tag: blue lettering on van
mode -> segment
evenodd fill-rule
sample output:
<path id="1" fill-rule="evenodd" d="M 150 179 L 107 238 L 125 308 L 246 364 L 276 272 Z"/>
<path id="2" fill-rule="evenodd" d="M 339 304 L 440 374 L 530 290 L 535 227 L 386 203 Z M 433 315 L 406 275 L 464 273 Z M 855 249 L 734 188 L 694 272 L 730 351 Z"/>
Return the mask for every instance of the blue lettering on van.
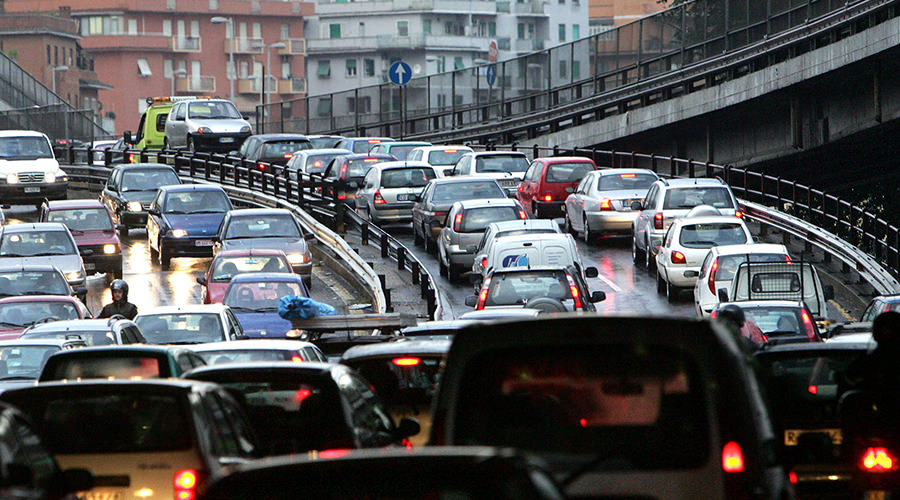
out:
<path id="1" fill-rule="evenodd" d="M 522 255 L 512 254 L 514 255 L 509 255 L 503 258 L 502 263 L 502 267 L 514 267 L 529 266 L 529 261 L 527 255 Z"/>

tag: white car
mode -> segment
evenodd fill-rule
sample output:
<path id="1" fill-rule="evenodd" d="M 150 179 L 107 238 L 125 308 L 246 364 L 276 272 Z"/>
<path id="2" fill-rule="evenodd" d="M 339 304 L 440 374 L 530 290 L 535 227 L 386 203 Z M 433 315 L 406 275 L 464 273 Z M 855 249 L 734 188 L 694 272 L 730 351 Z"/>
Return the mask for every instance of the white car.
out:
<path id="1" fill-rule="evenodd" d="M 559 226 L 553 219 L 524 219 L 520 220 L 495 222 L 489 224 L 480 242 L 472 248 L 471 246 L 467 249 L 476 256 L 471 270 L 475 275 L 482 274 L 487 256 L 493 243 L 500 237 L 530 234 L 561 234 Z"/>
<path id="2" fill-rule="evenodd" d="M 313 174 L 322 175 L 332 160 L 338 156 L 351 154 L 350 150 L 330 148 L 332 149 L 314 149 L 295 151 L 286 165 L 289 175 L 292 180 L 298 180 L 298 174 Z"/>
<path id="3" fill-rule="evenodd" d="M 240 324 L 229 306 L 221 304 L 192 304 L 181 306 L 170 306 L 158 307 L 136 316 L 134 321 L 140 328 L 148 342 L 154 344 L 195 344 L 238 340 L 245 337 Z"/>
<path id="4" fill-rule="evenodd" d="M 519 185 L 530 165 L 528 158 L 524 153 L 508 151 L 491 151 L 489 152 L 473 152 L 462 155 L 448 175 L 457 176 L 472 176 L 495 179 L 506 192 L 508 197 L 515 198 Z"/>
<path id="5" fill-rule="evenodd" d="M 67 199 L 68 176 L 60 167 L 47 136 L 41 132 L 24 130 L 0 130 L 0 202 L 4 205 L 33 204 L 40 206 L 44 200 Z"/>
<path id="6" fill-rule="evenodd" d="M 313 343 L 297 340 L 273 339 L 252 339 L 235 342 L 219 342 L 191 345 L 190 349 L 200 355 L 209 364 L 261 361 L 327 362 L 328 360 L 324 353 Z"/>
<path id="7" fill-rule="evenodd" d="M 493 270 L 514 267 L 549 266 L 572 266 L 581 273 L 583 279 L 586 271 L 584 267 L 574 239 L 570 234 L 525 234 L 524 235 L 504 236 L 496 239 L 482 258 L 482 262 L 473 264 L 473 273 L 481 278 L 477 279 L 476 293 L 481 283 Z"/>
<path id="8" fill-rule="evenodd" d="M 753 236 L 742 219 L 732 216 L 714 215 L 688 217 L 674 221 L 669 228 L 656 255 L 657 283 L 657 292 L 666 294 L 668 302 L 674 302 L 682 290 L 694 287 L 698 277 L 702 261 L 711 248 L 718 245 L 746 244 L 753 243 Z"/>
<path id="9" fill-rule="evenodd" d="M 422 146 L 412 149 L 407 156 L 406 160 L 411 161 L 421 161 L 434 167 L 441 178 L 451 171 L 456 163 L 463 154 L 473 152 L 470 147 L 458 145 L 435 145 L 431 146 Z"/>
<path id="10" fill-rule="evenodd" d="M 719 290 L 724 290 L 727 296 L 731 297 L 731 285 L 734 274 L 740 264 L 747 261 L 754 262 L 790 262 L 790 257 L 787 249 L 783 244 L 757 243 L 756 244 L 724 245 L 711 248 L 703 260 L 694 289 L 695 310 L 698 317 L 709 317 L 711 312 L 719 305 Z"/>

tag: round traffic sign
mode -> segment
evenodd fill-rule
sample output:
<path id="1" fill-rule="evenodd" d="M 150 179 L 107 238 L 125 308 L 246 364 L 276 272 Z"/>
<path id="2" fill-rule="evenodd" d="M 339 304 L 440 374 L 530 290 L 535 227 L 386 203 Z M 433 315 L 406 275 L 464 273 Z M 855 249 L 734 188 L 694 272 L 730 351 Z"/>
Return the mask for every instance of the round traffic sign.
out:
<path id="1" fill-rule="evenodd" d="M 498 53 L 498 46 L 496 41 L 492 40 L 489 45 L 488 54 L 488 62 L 493 63 L 497 61 Z"/>

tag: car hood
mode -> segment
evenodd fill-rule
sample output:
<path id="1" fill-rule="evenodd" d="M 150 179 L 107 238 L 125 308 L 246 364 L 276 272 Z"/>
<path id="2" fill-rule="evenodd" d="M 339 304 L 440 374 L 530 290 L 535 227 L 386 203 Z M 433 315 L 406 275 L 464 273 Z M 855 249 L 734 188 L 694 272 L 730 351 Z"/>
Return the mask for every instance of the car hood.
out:
<path id="1" fill-rule="evenodd" d="M 82 260 L 80 255 L 62 255 L 31 257 L 0 257 L 0 266 L 24 267 L 35 266 L 45 266 L 50 265 L 58 267 L 64 274 L 76 271 L 81 271 L 83 268 Z"/>
<path id="2" fill-rule="evenodd" d="M 191 119 L 191 128 L 195 130 L 201 127 L 207 127 L 213 131 L 213 133 L 233 133 L 240 132 L 243 127 L 250 127 L 249 123 L 241 119 L 213 119 L 209 120 L 199 119 Z"/>
<path id="3" fill-rule="evenodd" d="M 252 338 L 285 338 L 286 332 L 292 329 L 292 324 L 290 321 L 283 319 L 275 312 L 246 312 L 234 311 L 236 316 L 244 331 L 244 334 Z"/>
<path id="4" fill-rule="evenodd" d="M 216 233 L 226 213 L 220 213 L 198 214 L 164 214 L 163 216 L 169 228 L 186 230 L 189 236 L 206 236 L 213 237 Z"/>
<path id="5" fill-rule="evenodd" d="M 230 282 L 211 282 L 206 285 L 207 289 L 207 293 L 211 303 L 221 303 L 223 299 L 228 286 Z"/>
<path id="6" fill-rule="evenodd" d="M 123 192 L 122 197 L 126 202 L 135 201 L 141 202 L 143 206 L 149 205 L 157 193 L 157 189 L 152 191 L 129 191 Z"/>
<path id="7" fill-rule="evenodd" d="M 100 230 L 93 230 L 89 231 L 71 231 L 76 242 L 77 246 L 97 245 L 108 244 L 118 244 L 119 241 L 114 230 L 110 230 L 105 232 Z"/>
<path id="8" fill-rule="evenodd" d="M 284 251 L 285 254 L 298 253 L 307 253 L 307 246 L 305 240 L 294 238 L 282 238 L 271 237 L 267 238 L 253 238 L 224 240 L 222 243 L 222 249 L 275 249 Z"/>
<path id="9" fill-rule="evenodd" d="M 17 172 L 57 172 L 59 169 L 59 164 L 56 159 L 48 158 L 42 158 L 40 159 L 18 160 L 12 160 L 0 159 L 0 174 L 4 177 L 10 173 Z"/>

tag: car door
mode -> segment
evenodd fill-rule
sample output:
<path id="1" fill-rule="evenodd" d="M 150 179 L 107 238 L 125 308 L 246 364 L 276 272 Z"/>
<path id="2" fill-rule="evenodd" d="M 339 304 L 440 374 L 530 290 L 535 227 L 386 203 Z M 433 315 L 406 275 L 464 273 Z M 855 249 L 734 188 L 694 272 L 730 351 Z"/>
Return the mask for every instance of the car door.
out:
<path id="1" fill-rule="evenodd" d="M 656 256 L 657 261 L 657 269 L 660 274 L 664 275 L 666 281 L 670 281 L 668 276 L 670 269 L 670 264 L 669 257 L 672 252 L 673 240 L 676 236 L 675 233 L 680 231 L 682 226 L 679 224 L 671 224 L 668 229 Z"/>
<path id="2" fill-rule="evenodd" d="M 117 216 L 117 205 L 116 201 L 118 197 L 117 188 L 116 190 L 117 180 L 121 171 L 120 169 L 114 169 L 108 178 L 100 195 L 100 200 L 109 211 Z"/>
<path id="3" fill-rule="evenodd" d="M 173 108 L 167 121 L 167 132 L 166 137 L 169 142 L 170 146 L 186 147 L 186 134 L 187 130 L 186 119 L 186 115 L 187 103 L 179 103 Z M 168 133 L 170 122 L 172 134 Z"/>
<path id="4" fill-rule="evenodd" d="M 152 213 L 148 213 L 147 222 L 147 231 L 149 246 L 158 250 L 158 243 L 160 234 L 161 218 L 161 213 L 164 207 L 163 208 L 162 202 L 163 192 L 159 191 L 154 198 L 149 207 L 148 212 L 154 212 Z"/>
<path id="5" fill-rule="evenodd" d="M 374 196 L 373 194 L 377 184 L 378 170 L 377 168 L 371 168 L 367 173 L 362 182 L 362 186 L 357 191 L 355 201 L 357 211 L 361 210 L 368 210 L 369 206 L 368 201 Z"/>
<path id="6" fill-rule="evenodd" d="M 433 190 L 434 183 L 430 182 L 422 191 L 419 195 L 416 202 L 413 207 L 412 214 L 414 229 L 421 227 L 424 219 L 424 212 L 426 209 L 427 200 Z"/>
<path id="7" fill-rule="evenodd" d="M 526 211 L 530 213 L 532 212 L 534 189 L 535 188 L 534 183 L 535 172 L 540 170 L 540 162 L 536 161 L 533 161 L 527 170 L 525 174 L 523 182 L 519 183 L 517 190 L 517 199 L 522 204 Z"/>
<path id="8" fill-rule="evenodd" d="M 642 248 L 646 251 L 649 250 L 646 245 L 649 226 L 652 222 L 653 215 L 655 212 L 656 204 L 660 191 L 657 183 L 650 188 L 641 209 L 636 219 L 633 234 L 638 248 Z"/>
<path id="9" fill-rule="evenodd" d="M 578 185 L 573 193 L 566 199 L 565 203 L 566 211 L 568 215 L 571 226 L 577 230 L 584 231 L 584 222 L 585 205 L 590 202 L 588 192 L 590 187 L 596 178 L 588 174 Z"/>

